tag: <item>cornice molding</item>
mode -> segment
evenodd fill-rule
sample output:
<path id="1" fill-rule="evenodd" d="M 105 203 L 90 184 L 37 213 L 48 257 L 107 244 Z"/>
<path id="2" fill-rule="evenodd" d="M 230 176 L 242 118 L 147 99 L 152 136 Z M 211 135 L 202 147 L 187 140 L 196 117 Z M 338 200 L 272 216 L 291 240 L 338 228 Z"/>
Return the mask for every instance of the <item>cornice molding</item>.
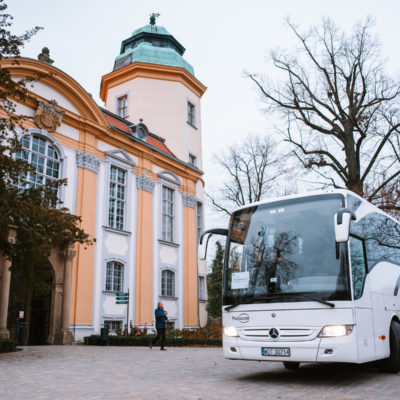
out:
<path id="1" fill-rule="evenodd" d="M 104 126 L 108 125 L 100 109 L 93 99 L 79 83 L 63 71 L 52 65 L 33 59 L 22 57 L 16 58 L 3 58 L 1 64 L 2 68 L 7 68 L 13 77 L 39 76 L 38 81 L 52 88 L 68 99 L 71 103 L 85 119 L 88 119 Z"/>
<path id="2" fill-rule="evenodd" d="M 109 73 L 103 76 L 101 81 L 100 98 L 105 102 L 107 91 L 111 88 L 132 79 L 138 77 L 173 81 L 182 83 L 195 93 L 199 98 L 203 95 L 207 88 L 196 78 L 185 69 L 181 67 L 177 67 L 139 62 L 135 62 L 124 67 Z"/>

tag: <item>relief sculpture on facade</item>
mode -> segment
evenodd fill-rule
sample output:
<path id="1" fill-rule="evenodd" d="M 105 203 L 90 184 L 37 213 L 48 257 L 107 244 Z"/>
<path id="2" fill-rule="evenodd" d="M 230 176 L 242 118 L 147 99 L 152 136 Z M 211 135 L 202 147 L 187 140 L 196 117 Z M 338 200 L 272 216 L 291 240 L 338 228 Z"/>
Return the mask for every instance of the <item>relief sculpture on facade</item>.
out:
<path id="1" fill-rule="evenodd" d="M 39 128 L 44 129 L 50 132 L 56 130 L 60 125 L 65 111 L 56 108 L 57 104 L 56 100 L 51 100 L 48 105 L 44 101 L 40 101 L 37 109 L 36 110 L 34 121 Z"/>

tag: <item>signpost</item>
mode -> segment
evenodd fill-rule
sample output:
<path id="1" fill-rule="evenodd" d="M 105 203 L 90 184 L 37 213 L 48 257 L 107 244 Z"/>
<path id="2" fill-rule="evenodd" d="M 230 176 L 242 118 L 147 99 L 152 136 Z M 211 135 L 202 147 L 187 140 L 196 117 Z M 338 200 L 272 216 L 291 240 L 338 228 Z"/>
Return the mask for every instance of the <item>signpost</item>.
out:
<path id="1" fill-rule="evenodd" d="M 127 315 L 126 330 L 126 334 L 128 337 L 129 325 L 129 290 L 128 288 L 128 292 L 120 292 L 116 293 L 116 304 L 120 304 L 127 305 Z"/>

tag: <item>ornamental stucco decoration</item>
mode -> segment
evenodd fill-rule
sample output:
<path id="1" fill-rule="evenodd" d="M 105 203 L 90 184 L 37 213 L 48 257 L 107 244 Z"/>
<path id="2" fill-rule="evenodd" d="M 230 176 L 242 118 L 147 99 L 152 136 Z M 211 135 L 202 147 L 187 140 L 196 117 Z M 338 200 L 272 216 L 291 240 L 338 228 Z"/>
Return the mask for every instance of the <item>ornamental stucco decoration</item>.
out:
<path id="1" fill-rule="evenodd" d="M 55 131 L 60 125 L 65 111 L 56 108 L 57 104 L 56 100 L 51 100 L 49 104 L 47 104 L 43 101 L 39 101 L 38 107 L 35 113 L 34 121 L 39 128 L 44 129 L 48 131 Z"/>
<path id="2" fill-rule="evenodd" d="M 100 168 L 100 160 L 95 156 L 89 153 L 82 152 L 78 150 L 77 149 L 76 154 L 77 166 L 81 168 L 87 169 L 92 171 L 96 173 L 98 173 Z"/>
<path id="3" fill-rule="evenodd" d="M 189 194 L 185 193 L 183 193 L 183 205 L 188 207 L 195 208 L 196 208 L 198 200 L 197 199 L 194 195 Z"/>
<path id="4" fill-rule="evenodd" d="M 155 184 L 154 180 L 146 176 L 141 175 L 137 175 L 136 178 L 137 189 L 143 190 L 149 192 L 149 193 L 153 193 Z"/>

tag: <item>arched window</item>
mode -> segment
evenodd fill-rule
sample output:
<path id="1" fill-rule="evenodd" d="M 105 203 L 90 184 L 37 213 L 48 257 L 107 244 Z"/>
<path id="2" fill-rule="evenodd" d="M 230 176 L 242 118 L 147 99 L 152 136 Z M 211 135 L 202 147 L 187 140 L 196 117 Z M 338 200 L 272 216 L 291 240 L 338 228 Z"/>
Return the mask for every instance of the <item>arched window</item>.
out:
<path id="1" fill-rule="evenodd" d="M 23 136 L 21 142 L 22 146 L 22 150 L 17 153 L 16 157 L 24 160 L 31 164 L 35 168 L 35 172 L 29 172 L 25 175 L 20 177 L 17 186 L 23 190 L 29 187 L 38 187 L 52 181 L 60 179 L 60 171 L 61 161 L 59 153 L 51 142 L 42 136 L 33 134 Z"/>
<path id="2" fill-rule="evenodd" d="M 123 274 L 124 268 L 123 264 L 115 261 L 107 262 L 106 269 L 106 279 L 105 290 L 108 291 L 123 292 Z"/>
<path id="3" fill-rule="evenodd" d="M 175 273 L 172 271 L 167 269 L 162 271 L 161 288 L 161 296 L 174 297 L 175 295 Z"/>

